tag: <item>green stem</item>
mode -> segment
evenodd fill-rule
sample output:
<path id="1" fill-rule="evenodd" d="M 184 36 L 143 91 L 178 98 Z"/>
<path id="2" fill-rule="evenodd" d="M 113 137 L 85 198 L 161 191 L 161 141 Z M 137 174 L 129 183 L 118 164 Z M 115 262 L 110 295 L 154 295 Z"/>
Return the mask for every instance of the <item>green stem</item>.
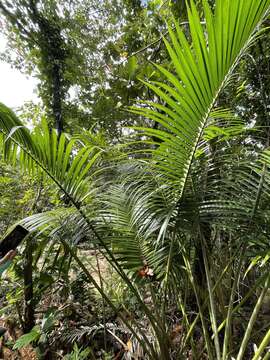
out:
<path id="1" fill-rule="evenodd" d="M 266 348 L 268 345 L 270 341 L 270 329 L 269 329 L 262 341 L 253 358 L 251 359 L 254 360 L 259 360 L 260 357 L 262 353 Z M 270 353 L 270 351 L 268 351 L 268 356 Z"/>
<path id="2" fill-rule="evenodd" d="M 193 288 L 193 289 L 196 299 L 199 311 L 199 315 L 200 317 L 203 330 L 207 351 L 209 358 L 209 360 L 213 360 L 212 350 L 211 348 L 211 344 L 207 327 L 205 321 L 203 311 L 202 305 L 201 307 L 199 296 L 196 287 L 195 281 L 193 276 L 192 273 L 189 261 L 188 260 L 184 254 L 183 253 L 183 257 L 185 264 L 189 277 L 189 279 Z"/>
<path id="3" fill-rule="evenodd" d="M 104 345 L 104 349 L 106 353 L 107 351 L 107 330 L 105 314 L 105 300 L 102 296 L 102 309 L 103 327 Z M 97 269 L 101 289 L 104 293 L 104 288 L 103 279 L 101 273 L 100 263 L 98 257 L 97 251 L 95 248 L 95 254 Z"/>
<path id="4" fill-rule="evenodd" d="M 221 360 L 221 353 L 219 340 L 218 336 L 218 332 L 216 316 L 216 312 L 214 296 L 213 288 L 211 278 L 210 272 L 207 259 L 205 245 L 203 240 L 201 236 L 201 242 L 203 257 L 204 264 L 206 276 L 208 291 L 209 295 L 210 305 L 211 317 L 210 315 L 211 323 L 214 335 L 214 341 L 217 359 L 217 360 Z"/>
<path id="5" fill-rule="evenodd" d="M 190 329 L 190 325 L 186 311 L 186 301 L 184 301 L 183 302 L 182 297 L 179 293 L 177 303 L 178 301 L 178 305 L 182 313 L 183 317 L 183 325 L 185 325 L 188 330 Z M 182 340 L 181 343 L 182 343 L 181 345 L 177 351 L 176 354 L 176 358 L 178 359 L 180 355 L 184 353 L 185 344 Z M 195 360 L 197 359 L 197 349 L 195 348 L 193 339 L 191 337 L 191 347 L 193 356 Z"/>
<path id="6" fill-rule="evenodd" d="M 159 333 L 155 333 L 158 339 L 160 350 L 160 355 L 164 360 L 168 358 L 169 352 L 169 344 L 167 336 L 166 327 L 165 321 L 164 320 L 160 315 L 158 307 L 158 303 L 153 287 L 151 283 L 149 283 L 149 287 L 153 304 L 154 308 L 154 311 L 156 319 L 160 322 L 161 331 Z"/>
<path id="7" fill-rule="evenodd" d="M 242 264 L 243 258 L 243 250 L 240 256 L 240 259 L 238 267 L 235 276 L 230 296 L 229 305 L 227 314 L 226 319 L 226 323 L 224 339 L 223 348 L 222 360 L 227 360 L 228 354 L 228 349 L 231 333 L 231 327 L 233 311 L 233 307 L 235 295 L 235 291 L 240 277 Z"/>
<path id="8" fill-rule="evenodd" d="M 253 312 L 248 323 L 246 331 L 244 335 L 244 337 L 236 360 L 242 360 L 249 340 L 250 339 L 252 330 L 262 304 L 264 298 L 267 292 L 269 285 L 270 276 L 268 276 L 264 288 L 263 288 L 261 293 L 254 308 Z"/>
<path id="9" fill-rule="evenodd" d="M 229 262 L 223 270 L 217 280 L 213 288 L 213 291 L 215 291 L 217 287 L 220 283 L 222 279 L 228 270 L 230 266 L 234 260 L 236 255 L 237 255 L 239 250 L 242 245 L 241 243 L 235 252 L 236 253 L 232 257 Z M 185 339 L 184 345 L 184 347 L 192 334 L 196 324 L 200 317 L 200 315 L 198 314 L 192 323 L 188 332 Z M 208 303 L 209 297 L 207 296 L 202 306 L 202 310 L 204 311 Z M 219 332 L 221 329 L 220 330 L 221 324 L 218 329 Z M 224 323 L 222 327 L 226 324 Z"/>
<path id="10" fill-rule="evenodd" d="M 268 351 L 265 355 L 263 359 L 264 360 L 269 360 L 270 358 L 270 351 Z"/>
<path id="11" fill-rule="evenodd" d="M 166 270 L 164 282 L 164 291 L 162 309 L 162 314 L 164 325 L 166 322 L 166 315 L 165 317 L 166 311 L 167 297 L 168 289 L 169 275 L 171 267 L 172 262 L 173 250 L 174 241 L 175 235 L 173 235 L 173 237 L 171 241 L 169 253 Z"/>
<path id="12" fill-rule="evenodd" d="M 249 297 L 253 295 L 255 290 L 256 290 L 261 283 L 266 277 L 269 274 L 265 274 L 259 278 L 256 282 L 255 284 L 248 292 L 238 305 L 233 309 L 232 313 L 234 313 L 238 311 L 244 304 L 249 298 Z M 226 324 L 227 319 L 226 319 L 219 325 L 218 329 L 218 333 L 219 332 L 223 329 Z"/>

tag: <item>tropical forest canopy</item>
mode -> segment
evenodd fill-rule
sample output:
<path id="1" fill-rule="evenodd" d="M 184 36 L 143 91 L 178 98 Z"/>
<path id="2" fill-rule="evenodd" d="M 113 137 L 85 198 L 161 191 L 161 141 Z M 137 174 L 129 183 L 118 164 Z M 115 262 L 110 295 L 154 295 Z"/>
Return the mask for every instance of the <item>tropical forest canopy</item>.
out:
<path id="1" fill-rule="evenodd" d="M 2 359 L 54 359 L 257 360 L 270 358 L 270 206 L 270 33 L 270 0 L 102 0 L 1 0 L 0 17 L 2 31 L 8 42 L 0 58 L 23 73 L 38 79 L 39 103 L 27 102 L 19 109 L 11 109 L 0 103 L 0 234 L 4 239 L 23 227 L 28 234 L 17 249 L 17 255 L 1 278 L 0 325 L 5 327 L 0 350 Z"/>

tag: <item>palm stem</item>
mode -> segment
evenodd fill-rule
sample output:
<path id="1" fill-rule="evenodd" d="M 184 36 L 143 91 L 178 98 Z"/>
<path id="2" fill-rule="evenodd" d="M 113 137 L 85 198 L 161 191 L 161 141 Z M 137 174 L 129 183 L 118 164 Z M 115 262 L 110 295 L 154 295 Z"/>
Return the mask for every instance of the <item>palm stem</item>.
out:
<path id="1" fill-rule="evenodd" d="M 228 310 L 226 318 L 226 323 L 224 339 L 223 348 L 222 360 L 227 360 L 228 354 L 228 348 L 231 332 L 231 327 L 233 311 L 233 307 L 235 295 L 235 291 L 240 277 L 243 258 L 243 256 L 244 252 L 242 251 L 239 262 L 237 270 L 234 278 L 233 285 L 231 291 L 229 303 Z"/>
<path id="2" fill-rule="evenodd" d="M 183 257 L 191 285 L 192 285 L 199 311 L 199 314 L 202 326 L 204 337 L 208 355 L 209 356 L 209 360 L 213 360 L 213 358 L 210 339 L 207 326 L 205 322 L 204 315 L 202 307 L 200 303 L 200 299 L 198 293 L 193 275 L 191 269 L 191 267 L 189 261 L 185 255 L 183 253 Z"/>
<path id="3" fill-rule="evenodd" d="M 241 344 L 239 352 L 237 357 L 236 360 L 242 360 L 249 340 L 250 339 L 252 330 L 262 304 L 264 298 L 268 290 L 269 286 L 270 276 L 268 276 L 268 277 L 263 288 L 261 293 L 257 301 L 252 314 L 249 320 L 246 331 L 245 332 L 243 340 Z"/>
<path id="4" fill-rule="evenodd" d="M 203 257 L 204 265 L 206 276 L 208 291 L 210 303 L 210 309 L 211 313 L 210 320 L 211 318 L 211 323 L 214 335 L 214 340 L 216 352 L 217 360 L 221 360 L 221 353 L 219 340 L 218 333 L 217 323 L 216 314 L 216 310 L 214 296 L 213 287 L 207 259 L 205 245 L 205 241 L 203 240 L 203 236 L 201 236 L 201 242 Z"/>
<path id="5" fill-rule="evenodd" d="M 259 347 L 256 351 L 255 355 L 253 356 L 252 360 L 259 360 L 260 357 L 263 351 L 265 350 L 268 345 L 270 341 L 270 328 L 264 337 Z M 269 356 L 270 352 L 268 349 L 268 354 Z"/>

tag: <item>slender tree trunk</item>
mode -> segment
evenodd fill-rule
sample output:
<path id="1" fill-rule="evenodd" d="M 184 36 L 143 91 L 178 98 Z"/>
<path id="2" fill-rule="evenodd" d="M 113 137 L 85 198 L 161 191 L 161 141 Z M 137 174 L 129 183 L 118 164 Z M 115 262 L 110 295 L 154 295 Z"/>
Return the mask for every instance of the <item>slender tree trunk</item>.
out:
<path id="1" fill-rule="evenodd" d="M 35 324 L 35 320 L 34 316 L 35 312 L 35 308 L 33 298 L 33 272 L 32 265 L 33 257 L 32 252 L 33 254 L 33 240 L 29 236 L 26 243 L 25 254 L 24 277 L 24 296 L 25 300 L 24 319 L 24 329 L 23 329 L 25 333 L 29 332 L 33 328 Z"/>
<path id="2" fill-rule="evenodd" d="M 25 302 L 24 309 L 24 320 L 23 329 L 25 333 L 29 332 L 35 325 L 35 303 L 34 299 L 33 278 L 33 256 L 34 246 L 33 239 L 31 236 L 27 238 L 25 250 L 24 254 L 25 258 L 24 267 L 24 304 Z M 31 212 L 32 214 L 35 210 L 38 202 L 41 195 L 42 187 L 42 181 L 38 187 L 36 196 L 34 200 Z"/>

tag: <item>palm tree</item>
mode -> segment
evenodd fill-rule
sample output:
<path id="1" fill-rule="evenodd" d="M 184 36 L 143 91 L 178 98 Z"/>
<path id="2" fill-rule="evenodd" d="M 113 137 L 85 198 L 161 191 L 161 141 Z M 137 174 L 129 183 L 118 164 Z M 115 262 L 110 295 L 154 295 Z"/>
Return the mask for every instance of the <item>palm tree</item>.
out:
<path id="1" fill-rule="evenodd" d="M 250 146 L 250 130 L 227 109 L 218 108 L 218 100 L 224 89 L 234 78 L 235 72 L 243 56 L 262 33 L 259 28 L 269 14 L 270 0 L 217 0 L 213 12 L 207 1 L 203 0 L 204 23 L 201 19 L 193 0 L 188 8 L 189 30 L 186 35 L 175 20 L 168 27 L 170 41 L 164 40 L 171 62 L 169 67 L 156 65 L 157 70 L 163 77 L 163 81 L 145 83 L 161 101 L 137 105 L 131 108 L 132 112 L 150 119 L 159 124 L 158 128 L 135 128 L 143 145 L 138 151 L 128 145 L 128 157 L 123 150 L 115 155 L 123 161 L 114 162 L 107 147 L 95 142 L 88 132 L 70 140 L 63 133 L 59 137 L 45 125 L 31 134 L 10 110 L 1 104 L 0 118 L 1 144 L 5 158 L 14 163 L 18 160 L 23 167 L 31 172 L 43 171 L 61 190 L 74 206 L 32 216 L 23 221 L 30 230 L 43 229 L 57 231 L 57 219 L 62 216 L 76 224 L 75 237 L 83 229 L 91 234 L 92 241 L 131 290 L 149 322 L 156 341 L 149 340 L 135 320 L 132 324 L 123 319 L 135 338 L 139 341 L 148 358 L 157 359 L 185 358 L 185 351 L 191 347 L 194 358 L 202 358 L 205 346 L 209 359 L 226 360 L 234 356 L 239 360 L 244 358 L 249 341 L 254 341 L 252 330 L 269 286 L 269 274 L 262 270 L 254 288 L 245 293 L 244 299 L 235 306 L 236 290 L 248 264 L 248 257 L 268 251 L 267 243 L 269 216 L 268 198 L 270 155 L 266 144 L 259 151 Z M 251 298 L 255 288 L 261 291 L 241 339 L 235 345 L 232 333 L 233 317 L 246 300 Z M 171 324 L 166 316 L 168 309 L 173 304 L 181 311 L 184 329 L 180 344 L 176 349 L 170 340 Z M 60 239 L 108 304 L 115 310 L 115 306 L 85 266 L 72 246 L 64 240 Z M 263 354 L 270 339 L 269 330 L 262 339 L 253 359 L 257 359 Z M 204 341 L 201 348 L 195 344 L 194 328 L 199 324 Z M 149 289 L 155 311 L 144 303 L 143 292 L 145 288 Z M 195 318 L 190 315 L 189 298 L 196 302 L 195 310 L 199 313 Z M 105 175 L 109 172 L 115 177 Z"/>

